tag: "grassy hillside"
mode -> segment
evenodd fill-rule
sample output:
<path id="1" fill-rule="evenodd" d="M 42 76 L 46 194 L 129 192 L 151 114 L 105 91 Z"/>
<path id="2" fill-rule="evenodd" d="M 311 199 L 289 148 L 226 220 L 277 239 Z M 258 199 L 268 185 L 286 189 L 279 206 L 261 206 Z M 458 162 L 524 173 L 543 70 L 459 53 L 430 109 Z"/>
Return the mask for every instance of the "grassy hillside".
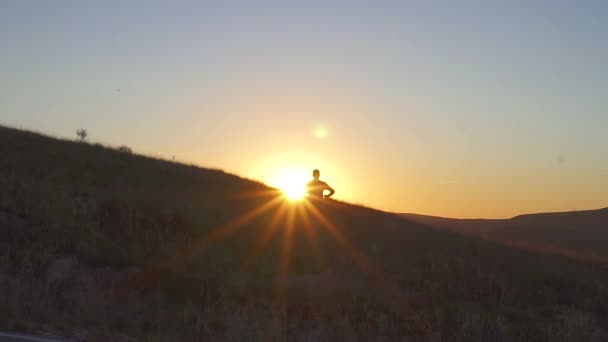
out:
<path id="1" fill-rule="evenodd" d="M 370 340 L 485 341 L 599 341 L 608 339 L 608 271 L 604 266 L 524 251 L 429 228 L 392 214 L 333 201 L 288 203 L 274 189 L 226 173 L 119 152 L 105 147 L 67 141 L 0 127 L 0 294 L 0 329 L 52 333 L 78 340 L 104 341 L 277 340 L 299 341 Z"/>
<path id="2" fill-rule="evenodd" d="M 608 208 L 603 209 L 580 211 L 521 215 L 510 219 L 456 219 L 410 214 L 401 215 L 411 221 L 428 225 L 436 228 L 484 238 L 517 247 L 529 249 L 591 261 L 604 263 L 608 263 Z"/>

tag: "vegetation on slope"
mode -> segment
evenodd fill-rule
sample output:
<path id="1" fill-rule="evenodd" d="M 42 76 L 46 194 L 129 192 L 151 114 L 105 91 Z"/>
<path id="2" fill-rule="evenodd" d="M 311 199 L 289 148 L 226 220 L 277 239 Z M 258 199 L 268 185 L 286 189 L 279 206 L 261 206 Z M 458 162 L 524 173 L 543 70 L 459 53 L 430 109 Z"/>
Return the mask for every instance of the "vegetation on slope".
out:
<path id="1" fill-rule="evenodd" d="M 0 127 L 0 293 L 0 328 L 32 332 L 45 331 L 84 340 L 145 340 L 149 341 L 204 340 L 328 340 L 539 341 L 607 340 L 608 271 L 604 266 L 526 252 L 425 227 L 387 213 L 333 201 L 288 203 L 274 189 L 222 172 L 125 153 L 100 146 L 54 139 L 36 134 Z"/>

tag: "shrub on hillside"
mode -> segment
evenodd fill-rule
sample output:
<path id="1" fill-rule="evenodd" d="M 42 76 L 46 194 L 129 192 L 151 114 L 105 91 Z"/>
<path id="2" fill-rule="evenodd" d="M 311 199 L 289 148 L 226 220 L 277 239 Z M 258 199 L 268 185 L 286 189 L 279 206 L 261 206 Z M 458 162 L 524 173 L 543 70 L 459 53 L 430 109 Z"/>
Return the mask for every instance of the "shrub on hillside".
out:
<path id="1" fill-rule="evenodd" d="M 117 150 L 120 152 L 127 153 L 131 154 L 132 153 L 132 149 L 129 147 L 125 145 L 122 145 L 117 148 Z"/>

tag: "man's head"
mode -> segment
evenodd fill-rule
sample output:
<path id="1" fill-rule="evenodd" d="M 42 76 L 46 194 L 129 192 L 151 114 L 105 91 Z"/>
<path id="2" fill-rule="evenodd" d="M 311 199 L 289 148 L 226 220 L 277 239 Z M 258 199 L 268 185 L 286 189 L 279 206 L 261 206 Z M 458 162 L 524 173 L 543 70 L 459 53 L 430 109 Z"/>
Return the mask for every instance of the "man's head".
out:
<path id="1" fill-rule="evenodd" d="M 314 179 L 317 180 L 320 178 L 320 171 L 318 169 L 314 169 L 312 174 Z"/>

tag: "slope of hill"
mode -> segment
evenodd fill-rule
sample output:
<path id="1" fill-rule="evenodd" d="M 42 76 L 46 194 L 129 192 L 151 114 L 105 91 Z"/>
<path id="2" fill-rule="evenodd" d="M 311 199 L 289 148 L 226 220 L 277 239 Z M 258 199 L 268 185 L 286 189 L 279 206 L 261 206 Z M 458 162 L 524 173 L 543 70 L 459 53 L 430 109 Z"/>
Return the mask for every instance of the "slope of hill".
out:
<path id="1" fill-rule="evenodd" d="M 275 189 L 221 172 L 123 153 L 105 147 L 67 141 L 0 127 L 0 294 L 0 329 L 24 332 L 47 332 L 77 340 L 107 341 L 280 340 L 307 340 L 552 341 L 607 340 L 608 271 L 604 266 L 505 247 L 501 245 L 427 227 L 388 213 L 334 201 L 289 203 Z"/>
<path id="2" fill-rule="evenodd" d="M 441 229 L 484 238 L 530 249 L 579 258 L 591 261 L 608 262 L 608 208 L 603 209 L 579 211 L 521 215 L 508 219 L 455 219 L 412 214 L 401 214 L 409 220 Z"/>

